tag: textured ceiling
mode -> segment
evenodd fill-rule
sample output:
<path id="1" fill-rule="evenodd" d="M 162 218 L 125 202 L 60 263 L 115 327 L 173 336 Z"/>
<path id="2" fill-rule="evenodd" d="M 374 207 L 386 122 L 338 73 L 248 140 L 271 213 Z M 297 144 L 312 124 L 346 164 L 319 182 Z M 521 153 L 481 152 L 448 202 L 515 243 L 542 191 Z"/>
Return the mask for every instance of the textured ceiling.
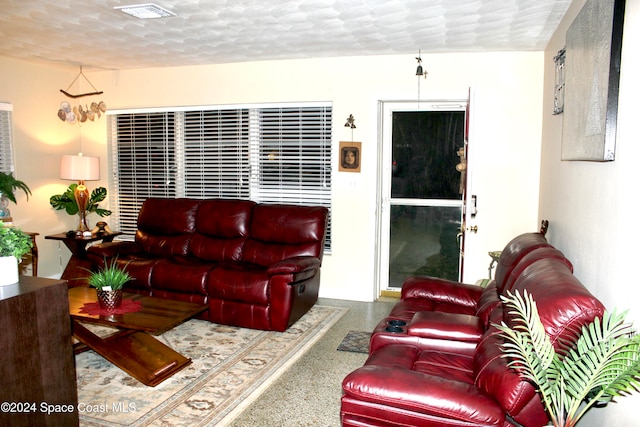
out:
<path id="1" fill-rule="evenodd" d="M 0 5 L 0 56 L 51 61 L 94 68 L 121 69 L 321 57 L 402 54 L 481 51 L 520 51 L 543 50 L 572 0 L 213 0 L 158 0 L 152 2 L 175 13 L 176 17 L 140 21 L 113 8 L 117 6 L 144 3 L 139 0 L 59 0 L 51 2 L 40 0 L 3 0 Z"/>

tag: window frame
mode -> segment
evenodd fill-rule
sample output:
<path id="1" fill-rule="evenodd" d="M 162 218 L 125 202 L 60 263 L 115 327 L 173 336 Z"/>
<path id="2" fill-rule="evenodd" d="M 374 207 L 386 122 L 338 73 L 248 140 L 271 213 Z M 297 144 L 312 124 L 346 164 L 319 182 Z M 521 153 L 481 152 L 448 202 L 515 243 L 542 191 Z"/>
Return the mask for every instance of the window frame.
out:
<path id="1" fill-rule="evenodd" d="M 231 198 L 251 200 L 261 203 L 277 203 L 326 206 L 331 213 L 332 141 L 333 107 L 332 102 L 302 102 L 292 103 L 227 105 L 111 110 L 107 113 L 108 147 L 110 168 L 109 189 L 113 226 L 124 233 L 119 239 L 133 241 L 135 233 L 135 219 L 143 201 L 148 197 Z M 157 125 L 132 129 L 130 137 L 118 120 L 138 118 L 163 117 L 172 130 Z M 145 173 L 137 173 L 134 167 L 143 165 L 145 158 L 159 176 L 151 188 Z M 129 143 L 131 159 L 129 174 L 122 174 L 125 159 L 122 150 Z M 324 252 L 329 252 L 331 247 L 331 227 L 329 224 Z M 144 150 L 155 144 L 163 148 L 155 147 L 148 155 Z M 275 148 L 281 150 L 274 155 L 264 150 Z M 151 155 L 161 159 L 155 164 L 149 160 Z M 276 164 L 276 175 L 266 173 Z M 285 173 L 282 165 L 289 166 L 291 174 Z M 310 143 L 308 151 L 303 149 L 305 141 Z M 277 124 L 279 120 L 296 122 L 292 123 Z M 209 155 L 217 150 L 222 154 Z M 217 183 L 222 187 L 212 190 Z M 137 165 L 135 158 L 143 159 Z M 233 182 L 238 175 L 241 179 Z"/>
<path id="2" fill-rule="evenodd" d="M 12 124 L 12 119 L 13 105 L 9 103 L 0 102 L 0 172 L 9 173 L 15 173 L 15 159 L 13 143 Z"/>

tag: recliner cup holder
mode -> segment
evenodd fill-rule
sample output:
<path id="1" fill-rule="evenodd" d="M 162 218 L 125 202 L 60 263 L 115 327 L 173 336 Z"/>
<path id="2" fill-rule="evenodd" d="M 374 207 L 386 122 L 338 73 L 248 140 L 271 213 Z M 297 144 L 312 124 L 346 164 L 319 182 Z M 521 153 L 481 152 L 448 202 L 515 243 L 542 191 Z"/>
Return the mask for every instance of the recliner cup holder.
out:
<path id="1" fill-rule="evenodd" d="M 398 333 L 403 332 L 404 332 L 404 328 L 403 328 L 399 326 L 387 326 L 385 330 L 388 332 Z"/>
<path id="2" fill-rule="evenodd" d="M 404 326 L 407 324 L 406 321 L 400 320 L 398 319 L 388 320 L 387 323 L 388 325 L 397 327 L 400 326 Z"/>

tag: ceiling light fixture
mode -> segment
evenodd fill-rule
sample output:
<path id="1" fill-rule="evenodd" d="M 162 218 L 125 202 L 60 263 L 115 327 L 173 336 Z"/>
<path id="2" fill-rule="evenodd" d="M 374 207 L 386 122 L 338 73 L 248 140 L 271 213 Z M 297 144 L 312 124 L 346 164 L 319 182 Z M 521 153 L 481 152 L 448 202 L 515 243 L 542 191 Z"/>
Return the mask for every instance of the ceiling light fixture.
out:
<path id="1" fill-rule="evenodd" d="M 129 15 L 139 19 L 150 19 L 163 18 L 177 16 L 176 14 L 155 4 L 147 3 L 143 4 L 124 6 L 118 6 L 113 8 L 123 12 Z"/>

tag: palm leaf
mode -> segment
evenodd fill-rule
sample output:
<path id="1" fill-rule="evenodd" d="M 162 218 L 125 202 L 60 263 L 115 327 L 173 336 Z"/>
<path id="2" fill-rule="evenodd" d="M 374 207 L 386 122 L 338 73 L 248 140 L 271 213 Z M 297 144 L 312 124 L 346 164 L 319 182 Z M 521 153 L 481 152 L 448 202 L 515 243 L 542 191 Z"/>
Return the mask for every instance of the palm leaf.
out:
<path id="1" fill-rule="evenodd" d="M 501 332 L 506 341 L 502 347 L 505 352 L 504 356 L 510 359 L 509 366 L 514 369 L 524 378 L 536 385 L 547 408 L 562 408 L 561 404 L 556 397 L 557 393 L 556 387 L 560 363 L 549 338 L 540 319 L 537 307 L 531 295 L 525 291 L 522 297 L 519 293 L 513 294 L 508 292 L 502 298 L 511 315 L 515 315 L 513 329 L 503 322 L 499 325 L 495 325 Z"/>
<path id="2" fill-rule="evenodd" d="M 514 369 L 524 378 L 536 384 L 544 404 L 555 426 L 572 427 L 594 404 L 606 404 L 615 397 L 627 395 L 634 391 L 640 391 L 640 336 L 635 334 L 630 324 L 625 323 L 626 312 L 605 312 L 602 319 L 597 318 L 590 324 L 582 328 L 581 333 L 573 346 L 560 349 L 558 354 L 553 347 L 545 332 L 532 297 L 525 291 L 524 296 L 508 294 L 501 297 L 515 323 L 510 327 L 503 322 L 496 326 L 505 340 L 503 346 L 504 356 L 510 359 L 509 366 Z"/>

